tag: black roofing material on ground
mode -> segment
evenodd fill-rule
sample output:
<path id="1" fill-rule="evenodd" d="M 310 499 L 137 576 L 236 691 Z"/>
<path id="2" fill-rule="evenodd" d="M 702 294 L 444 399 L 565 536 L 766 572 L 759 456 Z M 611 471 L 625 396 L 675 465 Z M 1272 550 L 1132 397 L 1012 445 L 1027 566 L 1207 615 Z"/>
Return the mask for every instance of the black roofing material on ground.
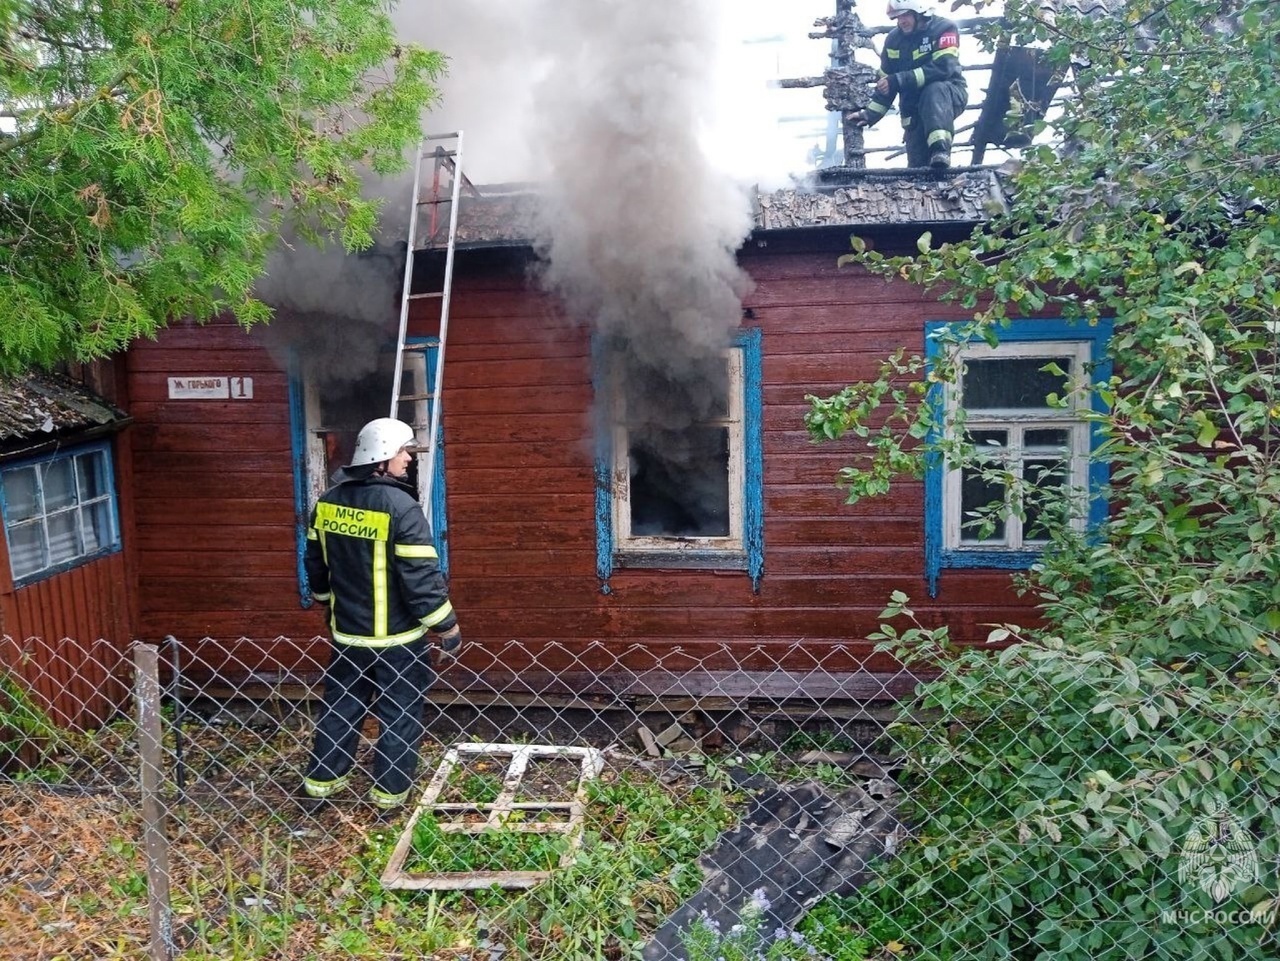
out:
<path id="1" fill-rule="evenodd" d="M 743 783 L 759 787 L 743 819 L 735 829 L 725 833 L 700 861 L 706 877 L 702 888 L 666 920 L 643 951 L 645 961 L 685 961 L 684 934 L 701 919 L 728 933 L 740 920 L 743 907 L 754 899 L 764 910 L 761 931 L 767 939 L 778 928 L 791 932 L 810 906 L 826 894 L 849 895 L 869 878 L 868 864 L 894 853 L 906 830 L 894 813 L 894 783 L 884 778 L 837 790 L 814 781 L 782 785 L 762 776 Z"/>

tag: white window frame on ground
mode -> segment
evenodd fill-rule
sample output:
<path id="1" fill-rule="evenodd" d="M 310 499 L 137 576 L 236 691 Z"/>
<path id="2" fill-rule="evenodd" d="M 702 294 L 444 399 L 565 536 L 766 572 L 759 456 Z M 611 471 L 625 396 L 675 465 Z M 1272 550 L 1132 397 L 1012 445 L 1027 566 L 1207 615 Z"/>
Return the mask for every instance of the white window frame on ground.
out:
<path id="1" fill-rule="evenodd" d="M 1075 529 L 1085 529 L 1091 443 L 1090 424 L 1083 416 L 1088 409 L 1088 366 L 1092 360 L 1089 341 L 1029 341 L 1002 343 L 994 348 L 986 344 L 968 344 L 955 348 L 960 361 L 1015 359 L 1035 359 L 1047 364 L 1070 360 L 1073 380 L 1064 407 L 989 409 L 973 410 L 964 406 L 963 374 L 959 385 L 949 385 L 946 392 L 946 422 L 953 425 L 959 408 L 964 408 L 964 429 L 969 432 L 999 430 L 1008 432 L 1009 443 L 998 454 L 1014 475 L 1021 479 L 1026 459 L 1045 459 L 1046 451 L 1039 449 L 1028 451 L 1023 441 L 1029 430 L 1059 430 L 1068 432 L 1068 443 L 1059 456 L 1067 462 L 1067 484 L 1076 506 L 1069 519 Z M 961 495 L 962 471 L 948 463 L 943 480 L 943 549 L 948 551 L 1019 552 L 1042 549 L 1047 540 L 1025 538 L 1022 520 L 1012 511 L 1005 517 L 1004 538 L 979 540 L 971 518 L 963 516 Z"/>
<path id="2" fill-rule="evenodd" d="M 614 549 L 624 565 L 630 560 L 634 566 L 642 566 L 647 559 L 678 565 L 683 557 L 701 567 L 716 566 L 706 560 L 717 554 L 730 556 L 738 567 L 745 554 L 744 520 L 745 456 L 743 348 L 736 346 L 726 349 L 728 398 L 724 417 L 706 420 L 705 425 L 726 427 L 728 435 L 728 498 L 729 512 L 727 536 L 662 536 L 632 535 L 631 528 L 630 450 L 624 399 L 614 380 L 612 439 L 613 510 L 612 519 Z"/>
<path id="3" fill-rule="evenodd" d="M 14 586 L 22 586 L 120 550 L 121 542 L 113 465 L 109 445 L 102 443 L 68 449 L 46 457 L 21 461 L 0 467 L 0 500 Z M 37 534 L 38 558 L 15 548 L 15 539 L 26 534 Z M 52 493 L 52 478 L 60 474 L 65 478 L 61 491 Z M 30 498 L 18 494 L 29 478 Z M 90 476 L 96 477 L 97 483 L 90 485 Z"/>

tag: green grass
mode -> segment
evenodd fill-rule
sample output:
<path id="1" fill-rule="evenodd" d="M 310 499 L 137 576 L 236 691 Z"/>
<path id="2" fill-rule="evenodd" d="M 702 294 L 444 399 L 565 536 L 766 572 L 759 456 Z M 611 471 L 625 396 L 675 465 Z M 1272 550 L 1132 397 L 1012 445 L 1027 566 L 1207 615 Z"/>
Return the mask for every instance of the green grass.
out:
<path id="1" fill-rule="evenodd" d="M 434 818 L 424 814 L 414 826 L 411 853 L 405 868 L 408 873 L 447 873 L 481 871 L 502 871 L 535 872 L 555 869 L 571 841 L 562 833 L 535 833 L 491 828 L 476 834 L 442 831 Z"/>

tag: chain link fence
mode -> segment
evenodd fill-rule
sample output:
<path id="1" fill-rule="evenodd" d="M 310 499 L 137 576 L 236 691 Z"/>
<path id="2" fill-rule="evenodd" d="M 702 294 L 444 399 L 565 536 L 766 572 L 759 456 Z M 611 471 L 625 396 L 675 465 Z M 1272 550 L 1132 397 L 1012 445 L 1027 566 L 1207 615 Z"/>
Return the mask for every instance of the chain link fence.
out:
<path id="1" fill-rule="evenodd" d="M 17 959 L 127 958 L 784 959 L 1127 957 L 1274 957 L 1275 801 L 1245 779 L 1205 798 L 1185 791 L 1186 826 L 1170 811 L 1160 843 L 1126 826 L 1126 805 L 1143 808 L 1105 749 L 1126 724 L 1082 702 L 1075 727 L 1053 731 L 1077 690 L 1060 688 L 1061 705 L 1034 682 L 1003 691 L 1007 676 L 953 669 L 950 683 L 987 685 L 989 714 L 958 707 L 939 683 L 920 688 L 939 668 L 845 647 L 697 645 L 656 653 L 639 645 L 469 645 L 460 661 L 443 664 L 430 692 L 420 766 L 407 804 L 385 811 L 368 799 L 378 725 L 365 721 L 350 782 L 319 803 L 302 795 L 330 642 L 284 639 L 167 643 L 130 649 L 6 640 L 0 671 L 0 956 Z M 1047 760 L 1065 751 L 1075 770 L 1056 774 Z M 972 903 L 981 903 L 984 935 L 974 935 Z M 1078 786 L 1078 804 L 1057 792 L 1060 781 Z M 981 652 L 985 662 L 1010 664 L 1009 654 Z M 1122 829 L 1098 835 L 1107 818 Z"/>

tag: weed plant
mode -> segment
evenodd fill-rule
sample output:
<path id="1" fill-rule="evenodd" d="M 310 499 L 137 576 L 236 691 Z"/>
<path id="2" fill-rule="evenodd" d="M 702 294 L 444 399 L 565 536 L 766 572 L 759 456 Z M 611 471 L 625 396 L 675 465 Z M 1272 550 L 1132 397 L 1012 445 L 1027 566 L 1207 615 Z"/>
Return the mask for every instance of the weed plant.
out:
<path id="1" fill-rule="evenodd" d="M 564 833 L 533 833 L 500 828 L 489 828 L 479 833 L 444 832 L 434 817 L 423 815 L 414 826 L 411 855 L 405 868 L 411 873 L 451 873 L 481 871 L 501 871 L 530 872 L 551 870 L 558 866 L 571 841 Z"/>
<path id="2" fill-rule="evenodd" d="M 587 783 L 588 805 L 582 848 L 571 865 L 553 874 L 546 882 L 522 893 L 502 892 L 480 925 L 501 935 L 515 956 L 543 961 L 632 956 L 667 914 L 700 887 L 702 876 L 696 858 L 736 821 L 735 797 L 719 782 L 668 788 L 647 775 L 625 773 Z"/>

